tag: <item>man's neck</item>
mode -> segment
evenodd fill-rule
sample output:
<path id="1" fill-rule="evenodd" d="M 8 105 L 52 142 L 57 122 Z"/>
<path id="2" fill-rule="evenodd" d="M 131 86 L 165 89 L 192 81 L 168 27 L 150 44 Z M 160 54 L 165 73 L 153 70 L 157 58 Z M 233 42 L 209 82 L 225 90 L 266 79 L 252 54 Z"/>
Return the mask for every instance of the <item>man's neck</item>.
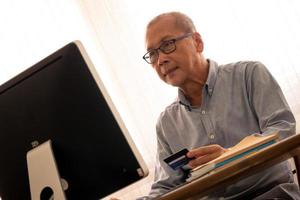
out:
<path id="1" fill-rule="evenodd" d="M 200 68 L 199 72 L 196 72 L 196 74 L 200 74 L 199 75 L 196 81 L 193 81 L 186 84 L 184 88 L 181 88 L 185 96 L 192 106 L 201 106 L 202 100 L 202 91 L 208 77 L 209 68 L 209 64 L 207 60 L 205 60 L 202 64 L 203 67 Z"/>
<path id="2" fill-rule="evenodd" d="M 188 93 L 185 91 L 183 91 L 184 95 L 188 101 L 189 101 L 192 106 L 201 106 L 202 100 L 202 90 L 204 86 L 205 85 L 198 85 L 197 88 L 191 89 L 188 91 Z"/>

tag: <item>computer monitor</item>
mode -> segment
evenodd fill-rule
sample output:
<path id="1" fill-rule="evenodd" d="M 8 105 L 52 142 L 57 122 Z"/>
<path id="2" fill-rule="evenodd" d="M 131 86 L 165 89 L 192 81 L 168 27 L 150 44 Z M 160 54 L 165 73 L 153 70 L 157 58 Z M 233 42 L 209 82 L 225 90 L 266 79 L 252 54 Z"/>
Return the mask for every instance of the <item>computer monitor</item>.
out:
<path id="1" fill-rule="evenodd" d="M 67 182 L 68 187 L 65 191 L 66 199 L 100 199 L 146 176 L 148 171 L 112 101 L 80 42 L 75 41 L 62 48 L 7 82 L 0 86 L 0 196 L 2 200 L 19 199 L 31 199 L 26 153 L 46 142 L 51 140 L 53 152 L 60 177 Z M 48 174 L 48 169 L 42 169 L 37 166 L 35 170 L 42 176 Z"/>

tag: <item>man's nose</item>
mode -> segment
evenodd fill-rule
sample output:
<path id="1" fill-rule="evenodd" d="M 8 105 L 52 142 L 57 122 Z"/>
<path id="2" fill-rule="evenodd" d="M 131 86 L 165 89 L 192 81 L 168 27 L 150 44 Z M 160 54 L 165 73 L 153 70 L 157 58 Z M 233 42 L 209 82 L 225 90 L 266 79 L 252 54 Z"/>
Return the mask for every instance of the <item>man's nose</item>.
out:
<path id="1" fill-rule="evenodd" d="M 158 62 L 157 60 L 159 66 L 161 66 L 169 62 L 167 54 L 163 53 L 164 52 L 159 52 L 158 58 Z"/>

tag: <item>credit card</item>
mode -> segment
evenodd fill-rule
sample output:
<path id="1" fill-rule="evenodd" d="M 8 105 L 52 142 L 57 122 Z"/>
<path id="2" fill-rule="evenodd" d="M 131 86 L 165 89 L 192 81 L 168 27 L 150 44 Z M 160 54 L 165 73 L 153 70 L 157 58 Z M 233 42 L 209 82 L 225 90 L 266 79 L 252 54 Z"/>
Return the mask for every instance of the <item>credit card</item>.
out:
<path id="1" fill-rule="evenodd" d="M 186 169 L 188 167 L 186 166 L 189 162 L 189 161 L 193 159 L 194 158 L 189 158 L 185 155 L 189 152 L 187 149 L 184 149 L 164 159 L 164 163 L 165 162 L 174 170 L 176 170 L 180 168 Z"/>

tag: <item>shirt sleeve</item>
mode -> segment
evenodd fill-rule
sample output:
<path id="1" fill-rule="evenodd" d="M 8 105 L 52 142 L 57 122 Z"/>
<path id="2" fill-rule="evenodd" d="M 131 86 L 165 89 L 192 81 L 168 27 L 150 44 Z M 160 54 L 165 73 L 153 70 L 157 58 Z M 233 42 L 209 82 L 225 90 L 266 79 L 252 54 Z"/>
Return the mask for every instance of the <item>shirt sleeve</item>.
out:
<path id="1" fill-rule="evenodd" d="M 151 187 L 151 190 L 148 196 L 145 196 L 138 199 L 139 200 L 144 200 L 153 199 L 167 192 L 171 189 L 183 183 L 186 177 L 186 173 L 182 170 L 181 169 L 175 170 L 171 169 L 163 160 L 167 157 L 171 155 L 172 153 L 167 142 L 165 140 L 163 136 L 164 130 L 162 124 L 165 122 L 160 118 L 158 122 L 156 127 L 157 137 L 157 147 L 156 164 L 155 169 L 154 182 Z"/>
<path id="2" fill-rule="evenodd" d="M 277 82 L 263 64 L 259 62 L 254 62 L 253 65 L 247 66 L 246 76 L 247 80 L 247 86 L 250 104 L 257 118 L 262 135 L 270 133 L 274 131 L 278 131 L 280 139 L 282 139 L 294 134 L 295 134 L 295 125 L 296 127 L 295 119 L 289 107 L 281 89 Z"/>

